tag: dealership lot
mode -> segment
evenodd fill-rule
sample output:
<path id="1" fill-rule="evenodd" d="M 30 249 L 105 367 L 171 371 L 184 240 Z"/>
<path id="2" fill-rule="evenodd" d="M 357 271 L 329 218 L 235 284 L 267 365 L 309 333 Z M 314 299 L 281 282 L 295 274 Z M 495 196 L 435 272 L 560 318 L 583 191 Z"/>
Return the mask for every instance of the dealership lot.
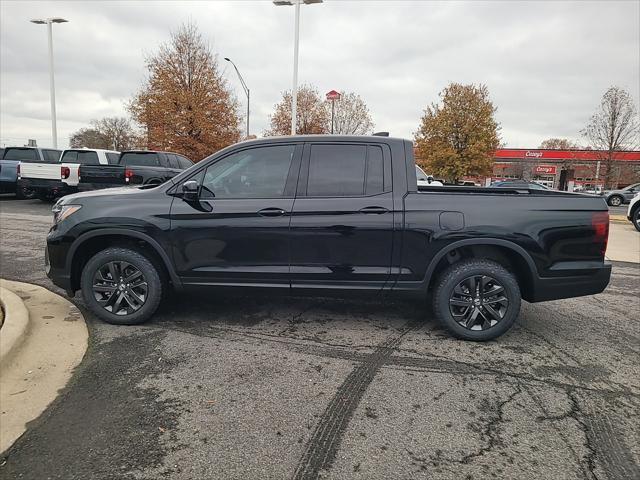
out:
<path id="1" fill-rule="evenodd" d="M 54 403 L 0 461 L 2 476 L 26 478 L 207 478 L 473 478 L 494 475 L 504 478 L 639 478 L 640 450 L 639 442 L 640 378 L 638 319 L 640 272 L 638 264 L 615 263 L 611 286 L 601 295 L 532 305 L 524 303 L 518 324 L 498 341 L 482 344 L 455 341 L 439 329 L 421 303 L 351 302 L 327 299 L 232 298 L 191 295 L 169 299 L 150 323 L 137 327 L 117 327 L 95 320 L 76 297 L 90 328 L 90 347 L 73 380 Z M 43 276 L 44 239 L 51 222 L 50 205 L 35 201 L 16 201 L 9 197 L 0 199 L 2 277 L 39 284 L 62 294 Z"/>

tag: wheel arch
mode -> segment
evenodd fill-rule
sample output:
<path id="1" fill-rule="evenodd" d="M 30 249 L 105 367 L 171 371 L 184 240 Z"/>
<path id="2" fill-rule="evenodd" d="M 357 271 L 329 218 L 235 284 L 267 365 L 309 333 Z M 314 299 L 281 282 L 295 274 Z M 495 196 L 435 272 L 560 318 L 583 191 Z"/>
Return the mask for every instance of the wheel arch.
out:
<path id="1" fill-rule="evenodd" d="M 80 278 L 82 267 L 92 255 L 110 246 L 133 244 L 144 247 L 148 246 L 151 250 L 143 253 L 149 253 L 153 260 L 165 271 L 174 287 L 180 291 L 182 284 L 173 267 L 171 260 L 166 252 L 158 242 L 147 234 L 134 230 L 113 228 L 111 229 L 101 229 L 85 233 L 77 238 L 69 249 L 66 262 L 66 269 L 70 275 L 70 284 L 73 291 L 79 290 Z"/>
<path id="2" fill-rule="evenodd" d="M 426 271 L 424 288 L 428 291 L 433 288 L 439 274 L 451 264 L 464 258 L 487 258 L 495 260 L 502 264 L 515 275 L 521 290 L 522 297 L 526 300 L 532 297 L 537 270 L 535 263 L 527 251 L 518 245 L 507 240 L 491 238 L 483 239 L 467 239 L 454 242 L 443 248 L 433 257 Z M 453 256 L 453 263 L 447 256 Z"/>

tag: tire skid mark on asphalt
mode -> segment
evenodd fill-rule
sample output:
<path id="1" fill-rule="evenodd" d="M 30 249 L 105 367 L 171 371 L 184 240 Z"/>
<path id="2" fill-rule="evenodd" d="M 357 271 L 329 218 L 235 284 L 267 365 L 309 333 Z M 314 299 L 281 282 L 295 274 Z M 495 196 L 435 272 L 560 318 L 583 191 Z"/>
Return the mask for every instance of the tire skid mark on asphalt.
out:
<path id="1" fill-rule="evenodd" d="M 379 345 L 372 354 L 365 356 L 359 364 L 354 368 L 341 385 L 320 418 L 300 460 L 293 477 L 296 480 L 317 479 L 321 471 L 330 469 L 334 460 L 349 422 L 368 387 L 378 372 L 395 350 L 405 335 L 410 332 L 419 328 L 420 324 L 414 321 L 409 323 L 404 331 L 397 335 L 391 336 Z"/>
<path id="2" fill-rule="evenodd" d="M 583 384 L 569 383 L 548 378 L 542 378 L 523 371 L 508 371 L 483 365 L 474 364 L 433 354 L 424 354 L 420 357 L 391 355 L 385 362 L 382 368 L 400 368 L 407 371 L 439 373 L 458 375 L 503 376 L 537 386 L 541 384 L 564 389 L 568 388 L 613 397 L 626 397 L 635 399 L 640 401 L 640 392 L 636 393 L 625 390 L 596 388 Z M 194 332 L 185 328 L 169 327 L 157 328 L 162 331 L 168 330 L 199 337 L 221 338 L 225 337 L 232 341 L 255 340 L 266 343 L 277 343 L 292 351 L 306 355 L 356 362 L 362 362 L 371 353 L 349 350 L 355 348 L 364 349 L 370 346 L 355 347 L 351 345 L 320 343 L 310 340 L 297 341 L 293 339 L 279 335 L 250 333 L 231 328 L 215 327 L 209 327 L 210 333 Z"/>

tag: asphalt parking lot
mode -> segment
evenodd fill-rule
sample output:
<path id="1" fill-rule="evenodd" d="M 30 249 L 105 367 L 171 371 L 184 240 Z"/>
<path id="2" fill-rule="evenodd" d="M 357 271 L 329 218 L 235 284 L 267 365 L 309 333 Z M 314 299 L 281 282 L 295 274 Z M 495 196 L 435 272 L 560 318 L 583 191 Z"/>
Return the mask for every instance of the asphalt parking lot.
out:
<path id="1" fill-rule="evenodd" d="M 236 298 L 195 294 L 167 299 L 151 323 L 135 327 L 116 327 L 99 322 L 88 313 L 77 296 L 74 300 L 86 317 L 90 332 L 90 345 L 83 363 L 57 399 L 0 460 L 1 478 L 44 479 L 131 479 L 401 478 L 640 479 L 640 269 L 638 264 L 615 263 L 611 285 L 601 295 L 524 306 L 516 327 L 497 341 L 481 344 L 452 340 L 432 322 L 428 310 L 420 303 L 367 301 L 359 303 L 328 299 Z M 2 198 L 0 202 L 0 264 L 4 278 L 39 284 L 61 294 L 43 275 L 43 247 L 51 219 L 48 204 Z"/>

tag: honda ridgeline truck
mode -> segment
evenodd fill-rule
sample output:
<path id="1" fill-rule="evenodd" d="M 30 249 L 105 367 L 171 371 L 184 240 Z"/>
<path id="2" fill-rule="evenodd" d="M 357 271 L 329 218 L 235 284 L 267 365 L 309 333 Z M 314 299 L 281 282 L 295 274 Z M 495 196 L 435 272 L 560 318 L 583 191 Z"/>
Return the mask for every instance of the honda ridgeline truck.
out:
<path id="1" fill-rule="evenodd" d="M 536 302 L 601 293 L 610 281 L 611 265 L 605 261 L 609 223 L 608 210 L 603 198 L 548 190 L 443 186 L 418 188 L 411 141 L 386 137 L 313 136 L 273 137 L 240 143 L 219 151 L 161 185 L 80 193 L 61 198 L 54 206 L 54 223 L 47 237 L 46 268 L 49 278 L 72 296 L 80 290 L 88 308 L 110 324 L 138 324 L 152 317 L 167 289 L 181 290 L 196 287 L 229 287 L 241 291 L 257 288 L 309 295 L 408 294 L 431 299 L 435 316 L 451 334 L 467 340 L 489 340 L 509 330 L 519 313 L 521 301 Z"/>

